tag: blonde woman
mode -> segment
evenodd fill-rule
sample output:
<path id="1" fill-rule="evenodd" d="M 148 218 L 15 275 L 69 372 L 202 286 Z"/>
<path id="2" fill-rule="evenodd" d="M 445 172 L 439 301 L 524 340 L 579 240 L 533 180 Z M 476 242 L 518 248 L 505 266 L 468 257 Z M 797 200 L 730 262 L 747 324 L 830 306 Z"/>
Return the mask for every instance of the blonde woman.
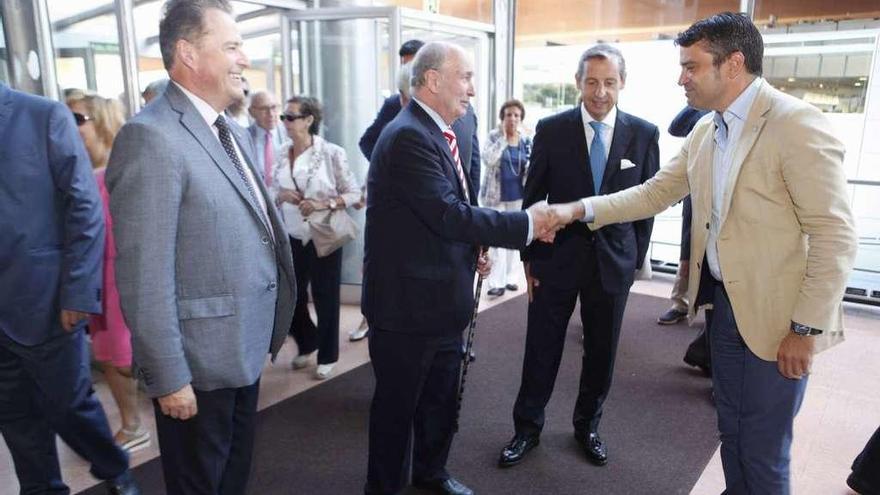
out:
<path id="1" fill-rule="evenodd" d="M 114 263 L 116 253 L 109 207 L 109 195 L 104 182 L 104 173 L 115 136 L 124 123 L 122 107 L 119 101 L 89 94 L 72 94 L 67 99 L 67 104 L 73 113 L 79 132 L 92 163 L 102 200 L 106 228 L 103 270 L 103 315 L 90 317 L 89 327 L 95 358 L 99 362 L 120 413 L 123 427 L 115 434 L 115 441 L 125 450 L 131 452 L 147 447 L 150 442 L 150 433 L 142 423 L 138 409 L 137 388 L 131 369 L 132 360 L 130 331 L 124 322 L 119 303 L 119 297 L 116 285 Z"/>

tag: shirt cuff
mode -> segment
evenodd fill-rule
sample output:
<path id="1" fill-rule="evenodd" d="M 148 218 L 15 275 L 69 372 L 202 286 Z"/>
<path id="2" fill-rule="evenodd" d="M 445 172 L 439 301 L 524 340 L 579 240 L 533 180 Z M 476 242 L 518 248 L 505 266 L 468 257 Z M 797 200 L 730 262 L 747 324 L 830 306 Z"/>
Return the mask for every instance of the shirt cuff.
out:
<path id="1" fill-rule="evenodd" d="M 581 201 L 584 207 L 585 214 L 583 218 L 578 221 L 585 223 L 591 223 L 595 220 L 595 216 L 591 202 L 588 198 L 583 198 L 579 201 Z"/>
<path id="2" fill-rule="evenodd" d="M 533 239 L 533 221 L 531 213 L 527 210 L 525 210 L 528 220 L 528 228 L 527 237 L 525 245 L 527 246 L 530 245 Z"/>

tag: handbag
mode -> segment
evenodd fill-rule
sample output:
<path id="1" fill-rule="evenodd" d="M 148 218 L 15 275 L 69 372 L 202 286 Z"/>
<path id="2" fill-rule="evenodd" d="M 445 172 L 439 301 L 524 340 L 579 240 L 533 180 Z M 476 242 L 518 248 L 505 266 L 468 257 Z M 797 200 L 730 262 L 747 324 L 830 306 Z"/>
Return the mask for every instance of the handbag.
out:
<path id="1" fill-rule="evenodd" d="M 324 210 L 317 210 L 308 217 L 309 230 L 318 257 L 324 257 L 334 252 L 345 244 L 356 238 L 358 234 L 358 226 L 348 213 L 343 209 L 333 210 L 328 209 Z"/>
<path id="2" fill-rule="evenodd" d="M 327 208 L 314 210 L 305 220 L 308 224 L 312 242 L 315 248 L 318 257 L 325 257 L 331 254 L 344 245 L 357 237 L 359 231 L 356 223 L 344 209 L 332 209 Z M 315 172 L 320 165 L 319 153 L 313 153 L 311 162 L 309 165 L 306 189 L 300 188 L 293 174 L 293 165 L 291 165 L 291 178 L 297 191 L 306 191 Z"/>

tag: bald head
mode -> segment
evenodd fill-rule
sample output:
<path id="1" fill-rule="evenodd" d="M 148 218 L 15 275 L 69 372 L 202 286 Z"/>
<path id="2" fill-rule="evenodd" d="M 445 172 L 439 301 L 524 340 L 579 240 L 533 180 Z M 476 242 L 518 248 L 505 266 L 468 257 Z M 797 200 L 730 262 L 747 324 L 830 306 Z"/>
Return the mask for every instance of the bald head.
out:
<path id="1" fill-rule="evenodd" d="M 268 131 L 270 131 L 274 129 L 279 119 L 279 107 L 276 99 L 274 95 L 265 91 L 259 91 L 252 94 L 250 103 L 249 112 L 252 117 L 258 126 Z"/>
<path id="2" fill-rule="evenodd" d="M 421 48 L 412 62 L 412 73 L 411 84 L 414 96 L 439 114 L 448 125 L 466 113 L 470 98 L 474 96 L 473 73 L 473 65 L 470 57 L 460 46 L 445 42 L 431 42 Z"/>

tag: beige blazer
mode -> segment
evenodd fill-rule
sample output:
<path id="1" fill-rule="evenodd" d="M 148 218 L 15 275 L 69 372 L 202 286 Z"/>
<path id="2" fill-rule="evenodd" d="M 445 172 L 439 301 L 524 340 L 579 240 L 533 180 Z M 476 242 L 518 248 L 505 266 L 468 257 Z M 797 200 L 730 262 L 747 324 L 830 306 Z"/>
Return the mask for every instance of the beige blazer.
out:
<path id="1" fill-rule="evenodd" d="M 855 260 L 857 238 L 846 188 L 842 143 L 832 135 L 828 120 L 815 107 L 778 91 L 762 80 L 739 139 L 725 189 L 718 243 L 720 266 L 740 333 L 750 350 L 764 360 L 775 361 L 780 342 L 789 333 L 791 320 L 825 331 L 816 341 L 817 352 L 843 340 L 842 301 L 846 280 Z M 694 304 L 706 248 L 712 204 L 714 125 L 711 118 L 701 119 L 684 143 L 679 154 L 646 183 L 608 196 L 591 198 L 596 220 L 589 228 L 654 216 L 690 193 L 693 203 L 689 284 L 690 318 L 695 312 Z"/>

